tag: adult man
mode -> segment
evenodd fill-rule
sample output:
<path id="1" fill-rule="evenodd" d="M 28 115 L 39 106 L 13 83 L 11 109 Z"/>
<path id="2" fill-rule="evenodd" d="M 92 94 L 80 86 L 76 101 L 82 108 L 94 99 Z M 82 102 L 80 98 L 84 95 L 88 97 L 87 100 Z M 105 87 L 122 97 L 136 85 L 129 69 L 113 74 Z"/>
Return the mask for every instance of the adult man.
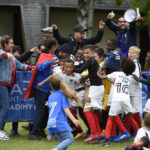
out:
<path id="1" fill-rule="evenodd" d="M 9 140 L 9 138 L 5 133 L 3 130 L 4 122 L 6 116 L 9 108 L 9 93 L 10 89 L 13 85 L 15 81 L 15 73 L 16 69 L 23 70 L 30 70 L 31 68 L 30 66 L 23 64 L 22 64 L 15 58 L 14 57 L 10 52 L 12 51 L 14 45 L 13 40 L 10 36 L 9 36 L 6 35 L 1 38 L 1 44 L 3 49 L 0 49 L 0 71 L 1 69 L 0 78 L 0 140 Z"/>
<path id="2" fill-rule="evenodd" d="M 41 28 L 42 36 L 43 40 L 45 40 L 49 38 L 53 38 L 53 31 L 52 27 L 46 27 L 42 29 Z M 37 61 L 39 57 L 39 52 L 34 52 L 31 56 L 30 62 L 31 60 L 31 66 L 34 66 L 35 66 Z M 39 43 L 39 45 L 40 45 L 40 44 Z M 40 49 L 39 48 L 39 50 L 40 50 Z M 33 67 L 33 68 L 34 68 L 35 67 Z"/>
<path id="3" fill-rule="evenodd" d="M 113 19 L 115 15 L 113 14 L 115 13 L 110 12 L 107 17 L 106 20 L 106 24 L 108 27 L 109 28 L 115 33 L 119 43 L 119 45 L 118 45 L 121 51 L 121 53 L 123 56 L 127 56 L 128 54 L 128 50 L 130 46 L 136 46 L 137 44 L 137 31 L 136 22 L 134 21 L 130 23 L 126 22 L 124 18 L 125 17 L 120 17 L 118 20 L 118 24 L 113 23 L 111 19 Z"/>
<path id="4" fill-rule="evenodd" d="M 103 21 L 100 21 L 99 24 L 99 29 L 97 33 L 94 37 L 88 38 L 84 38 L 85 35 L 85 31 L 86 33 L 87 29 L 85 29 L 81 26 L 77 26 L 74 28 L 73 35 L 72 35 L 68 37 L 65 37 L 67 38 L 61 36 L 58 30 L 57 25 L 52 25 L 53 30 L 53 34 L 56 39 L 60 45 L 65 44 L 63 43 L 68 43 L 71 47 L 72 51 L 71 52 L 72 55 L 75 55 L 78 49 L 83 49 L 84 46 L 88 44 L 92 44 L 93 45 L 99 42 L 100 41 L 101 41 L 103 34 L 104 23 L 105 24 Z"/>
<path id="5" fill-rule="evenodd" d="M 53 31 L 52 27 L 45 27 L 47 28 L 43 28 L 41 31 L 43 34 L 43 40 L 45 40 L 49 38 L 53 38 Z"/>

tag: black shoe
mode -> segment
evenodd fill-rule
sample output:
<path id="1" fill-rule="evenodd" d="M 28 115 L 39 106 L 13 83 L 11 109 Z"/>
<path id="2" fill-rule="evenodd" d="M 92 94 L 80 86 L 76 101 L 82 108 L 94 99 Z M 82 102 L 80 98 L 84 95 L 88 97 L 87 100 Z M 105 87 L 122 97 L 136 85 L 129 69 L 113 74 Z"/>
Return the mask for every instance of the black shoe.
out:
<path id="1" fill-rule="evenodd" d="M 109 140 L 105 139 L 103 144 L 101 145 L 106 147 L 110 146 L 110 144 Z"/>
<path id="2" fill-rule="evenodd" d="M 42 137 L 43 138 L 47 138 L 47 136 L 45 132 L 43 131 L 39 131 L 35 134 L 38 136 Z"/>
<path id="3" fill-rule="evenodd" d="M 11 136 L 16 136 L 20 137 L 21 136 L 18 132 L 18 131 L 11 130 Z"/>
<path id="4" fill-rule="evenodd" d="M 27 139 L 32 140 L 41 140 L 39 137 L 33 134 L 29 134 L 29 138 Z"/>

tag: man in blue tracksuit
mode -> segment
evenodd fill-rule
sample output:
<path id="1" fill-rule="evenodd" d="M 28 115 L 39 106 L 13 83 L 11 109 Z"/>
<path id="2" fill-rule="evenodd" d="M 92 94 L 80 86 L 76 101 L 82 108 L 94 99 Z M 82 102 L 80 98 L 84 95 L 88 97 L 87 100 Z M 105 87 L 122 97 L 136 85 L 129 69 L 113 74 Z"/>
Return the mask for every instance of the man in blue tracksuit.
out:
<path id="1" fill-rule="evenodd" d="M 113 23 L 111 19 L 115 16 L 111 13 L 109 13 L 106 19 L 106 24 L 110 30 L 111 29 L 116 35 L 116 37 L 118 40 L 119 45 L 118 46 L 120 49 L 121 53 L 123 56 L 127 56 L 128 54 L 128 50 L 130 46 L 136 46 L 137 44 L 137 30 L 136 21 L 134 21 L 130 23 L 126 22 L 124 18 L 125 17 L 120 17 L 118 20 L 118 24 Z"/>

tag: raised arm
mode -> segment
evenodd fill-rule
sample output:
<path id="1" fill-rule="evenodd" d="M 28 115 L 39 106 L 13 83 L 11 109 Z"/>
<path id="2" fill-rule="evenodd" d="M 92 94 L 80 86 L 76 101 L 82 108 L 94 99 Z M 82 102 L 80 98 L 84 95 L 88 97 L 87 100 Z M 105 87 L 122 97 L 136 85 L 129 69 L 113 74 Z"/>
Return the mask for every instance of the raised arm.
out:
<path id="1" fill-rule="evenodd" d="M 95 44 L 101 41 L 101 40 L 103 36 L 104 27 L 105 23 L 101 20 L 99 23 L 99 29 L 96 35 L 90 38 L 85 39 L 86 44 Z"/>
<path id="2" fill-rule="evenodd" d="M 50 81 L 53 75 L 50 76 L 43 81 L 37 84 L 38 89 L 39 88 L 47 82 Z"/>
<path id="3" fill-rule="evenodd" d="M 56 39 L 60 45 L 65 44 L 63 43 L 68 43 L 68 42 L 67 38 L 64 37 L 59 34 L 61 33 L 59 33 L 57 25 L 53 24 L 52 26 L 53 32 L 53 34 Z"/>
<path id="4" fill-rule="evenodd" d="M 105 21 L 105 22 L 109 29 L 116 33 L 119 29 L 118 25 L 114 23 L 113 23 L 111 19 L 113 19 L 115 15 L 111 12 L 110 12 L 107 17 Z"/>

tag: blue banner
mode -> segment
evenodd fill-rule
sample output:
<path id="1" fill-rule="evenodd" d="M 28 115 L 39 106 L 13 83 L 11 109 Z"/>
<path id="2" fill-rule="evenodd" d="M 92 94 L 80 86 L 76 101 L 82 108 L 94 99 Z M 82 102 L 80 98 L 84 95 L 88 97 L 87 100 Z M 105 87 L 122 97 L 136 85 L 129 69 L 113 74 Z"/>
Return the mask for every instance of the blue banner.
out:
<path id="1" fill-rule="evenodd" d="M 11 121 L 33 121 L 34 119 L 35 109 L 34 100 L 35 99 L 31 98 L 27 100 L 24 100 L 24 94 L 30 81 L 32 74 L 32 72 L 30 71 L 26 72 L 18 71 L 16 73 L 16 84 L 11 88 L 10 95 L 10 106 L 9 111 L 7 115 L 6 122 Z M 146 103 L 148 99 L 148 90 L 147 85 L 142 84 L 142 100 L 143 110 L 144 108 Z M 146 75 L 149 73 L 145 72 L 143 73 Z"/>
<path id="2" fill-rule="evenodd" d="M 29 100 L 24 100 L 24 94 L 29 83 L 31 78 L 32 72 L 30 71 L 26 72 L 18 71 L 16 73 L 16 84 L 11 88 L 10 95 L 10 106 L 9 111 L 7 116 L 6 121 L 30 121 L 34 120 L 35 107 L 34 103 L 34 99 L 33 98 L 27 99 Z"/>

